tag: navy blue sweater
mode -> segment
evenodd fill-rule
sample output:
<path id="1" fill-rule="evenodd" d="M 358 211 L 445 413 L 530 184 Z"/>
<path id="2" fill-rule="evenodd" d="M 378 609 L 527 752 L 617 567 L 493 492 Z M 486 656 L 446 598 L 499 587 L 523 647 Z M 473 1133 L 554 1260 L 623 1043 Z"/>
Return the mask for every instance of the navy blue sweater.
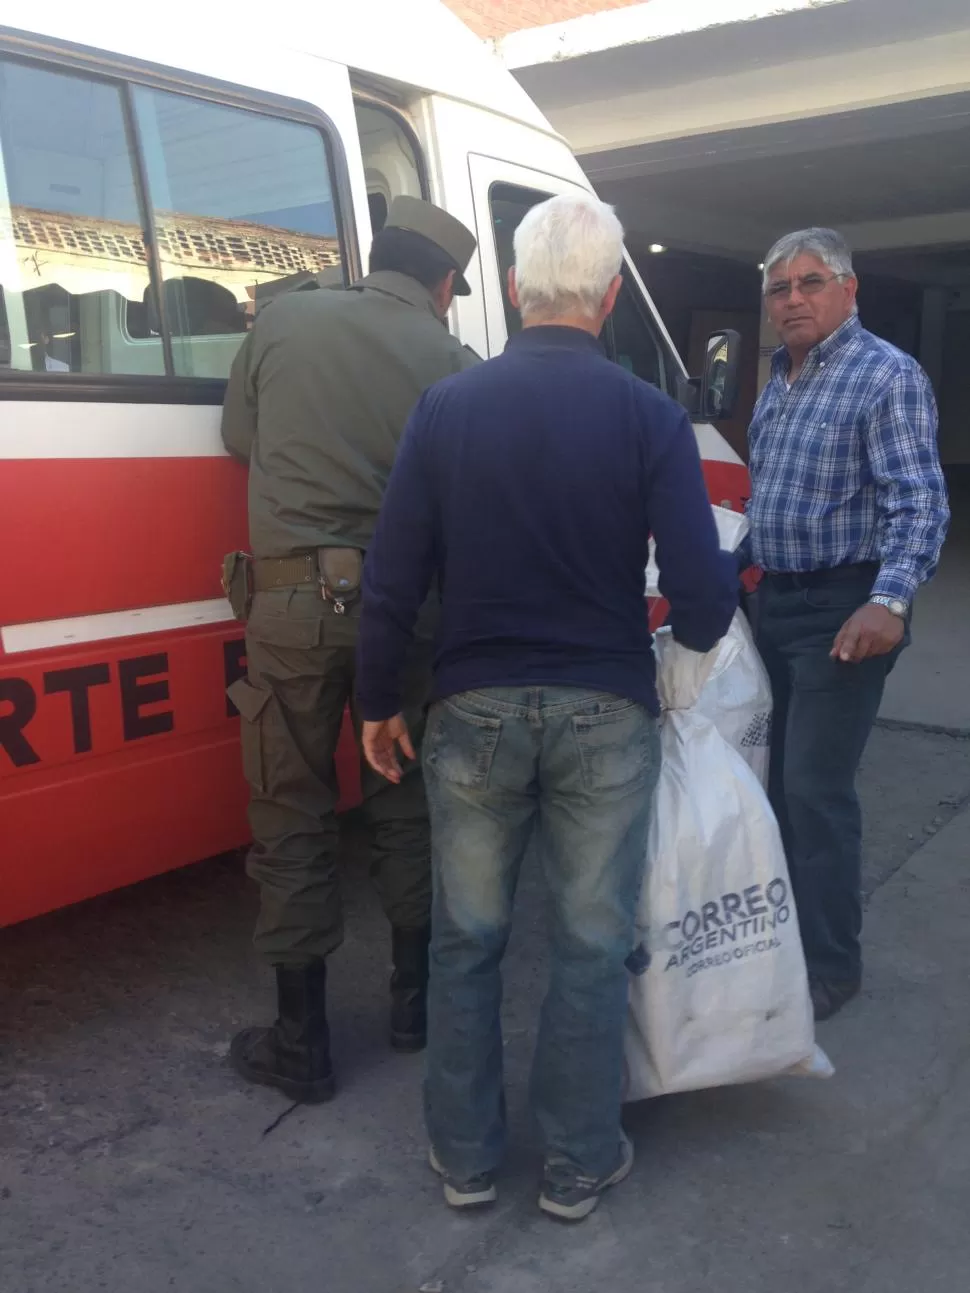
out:
<path id="1" fill-rule="evenodd" d="M 737 604 L 736 562 L 721 555 L 692 427 L 684 411 L 666 396 L 607 359 L 596 339 L 579 329 L 535 326 L 513 337 L 503 355 L 439 383 L 423 394 L 405 430 L 366 563 L 358 654 L 358 698 L 363 718 L 377 721 L 399 713 L 403 663 L 419 609 L 436 579 L 442 604 L 435 668 L 435 697 L 494 686 L 570 686 L 622 695 L 657 711 L 654 662 L 644 600 L 649 534 L 656 538 L 662 592 L 672 606 L 669 622 L 678 641 L 701 652 L 710 649 L 727 630 Z"/>

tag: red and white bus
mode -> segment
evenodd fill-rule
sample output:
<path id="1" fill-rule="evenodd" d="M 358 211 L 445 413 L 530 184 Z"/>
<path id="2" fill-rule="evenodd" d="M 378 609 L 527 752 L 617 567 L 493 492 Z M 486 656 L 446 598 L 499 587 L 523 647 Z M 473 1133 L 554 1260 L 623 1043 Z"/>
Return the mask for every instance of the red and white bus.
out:
<path id="1" fill-rule="evenodd" d="M 395 194 L 426 195 L 477 231 L 480 249 L 468 272 L 474 294 L 455 303 L 450 326 L 483 356 L 499 352 L 516 320 L 502 287 L 516 222 L 534 200 L 589 184 L 567 146 L 497 60 L 436 0 L 360 0 L 352 6 L 190 6 L 182 0 L 137 15 L 114 0 L 83 6 L 53 0 L 29 13 L 36 30 L 21 31 L 23 8 L 0 7 L 0 926 L 243 844 L 247 834 L 237 726 L 224 690 L 244 669 L 242 633 L 220 592 L 220 558 L 246 543 L 246 472 L 222 451 L 218 413 L 232 356 L 263 302 L 313 277 L 338 284 L 360 275 L 370 239 Z M 615 358 L 674 395 L 685 371 L 632 263 L 606 341 Z M 747 485 L 742 463 L 710 424 L 696 425 L 713 499 L 738 505 Z M 341 758 L 345 802 L 356 795 L 356 753 L 348 737 Z"/>

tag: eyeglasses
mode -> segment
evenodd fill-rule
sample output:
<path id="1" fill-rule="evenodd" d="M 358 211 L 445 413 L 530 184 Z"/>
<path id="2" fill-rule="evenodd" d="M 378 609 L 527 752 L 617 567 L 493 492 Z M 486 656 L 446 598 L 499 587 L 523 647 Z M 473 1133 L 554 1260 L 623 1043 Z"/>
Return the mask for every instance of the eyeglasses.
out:
<path id="1" fill-rule="evenodd" d="M 775 300 L 787 299 L 795 286 L 802 296 L 812 296 L 820 293 L 830 283 L 850 276 L 845 274 L 834 274 L 827 276 L 819 274 L 810 274 L 793 280 L 777 280 L 769 284 L 765 290 L 765 295 L 768 299 Z"/>

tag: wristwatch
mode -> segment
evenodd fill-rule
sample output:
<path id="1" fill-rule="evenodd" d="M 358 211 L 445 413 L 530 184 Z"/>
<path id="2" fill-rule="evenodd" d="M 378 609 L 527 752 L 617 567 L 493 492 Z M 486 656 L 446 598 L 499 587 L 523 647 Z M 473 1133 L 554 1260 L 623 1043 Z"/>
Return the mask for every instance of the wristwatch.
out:
<path id="1" fill-rule="evenodd" d="M 883 607 L 895 616 L 901 619 L 906 619 L 909 612 L 909 603 L 901 599 L 880 595 L 872 595 L 869 599 L 869 603 Z"/>

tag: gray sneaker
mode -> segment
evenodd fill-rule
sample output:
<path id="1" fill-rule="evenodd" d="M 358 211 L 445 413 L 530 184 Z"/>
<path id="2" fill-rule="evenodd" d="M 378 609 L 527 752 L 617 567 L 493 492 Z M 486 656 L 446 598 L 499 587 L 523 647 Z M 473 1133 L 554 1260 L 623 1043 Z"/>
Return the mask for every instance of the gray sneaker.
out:
<path id="1" fill-rule="evenodd" d="M 443 1180 L 443 1192 L 446 1203 L 455 1210 L 480 1208 L 494 1203 L 497 1198 L 497 1191 L 491 1173 L 483 1173 L 464 1181 L 459 1181 L 450 1176 L 438 1159 L 432 1146 L 429 1150 L 429 1165 Z"/>
<path id="2" fill-rule="evenodd" d="M 634 1151 L 630 1139 L 621 1131 L 618 1162 L 611 1172 L 599 1179 L 583 1176 L 563 1164 L 547 1164 L 539 1201 L 540 1209 L 550 1215 L 565 1221 L 576 1222 L 583 1220 L 595 1210 L 605 1190 L 623 1181 L 631 1172 L 634 1161 Z"/>

